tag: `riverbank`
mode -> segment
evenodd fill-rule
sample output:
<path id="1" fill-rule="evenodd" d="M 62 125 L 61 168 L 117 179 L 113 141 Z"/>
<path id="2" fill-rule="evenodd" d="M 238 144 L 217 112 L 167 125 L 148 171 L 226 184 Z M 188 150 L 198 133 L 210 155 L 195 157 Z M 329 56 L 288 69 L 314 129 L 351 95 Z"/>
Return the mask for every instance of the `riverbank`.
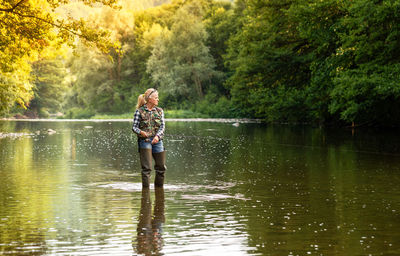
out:
<path id="1" fill-rule="evenodd" d="M 231 123 L 235 124 L 244 123 L 260 123 L 263 121 L 259 119 L 245 119 L 225 118 L 166 118 L 165 121 L 168 122 L 203 122 L 226 123 Z M 132 119 L 76 119 L 40 119 L 42 118 L 34 119 L 25 119 L 5 118 L 0 119 L 0 120 L 9 121 L 18 121 L 41 122 L 132 122 Z"/>
<path id="2" fill-rule="evenodd" d="M 98 120 L 102 119 L 107 120 L 115 120 L 120 119 L 124 120 L 133 118 L 134 111 L 126 113 L 120 114 L 110 114 L 94 113 L 89 111 L 83 110 L 76 110 L 74 111 L 69 111 L 66 113 L 53 113 L 46 116 L 40 116 L 36 113 L 28 112 L 24 114 L 17 113 L 11 114 L 7 116 L 3 116 L 3 119 L 21 119 L 25 120 L 34 119 L 51 119 L 73 120 L 77 119 L 90 120 Z M 216 116 L 204 114 L 205 113 L 194 112 L 190 110 L 164 110 L 164 114 L 166 119 L 176 119 L 205 120 L 211 119 L 213 120 L 217 119 L 230 120 L 246 120 L 246 118 L 243 118 L 231 116 L 222 116 L 218 115 Z"/>

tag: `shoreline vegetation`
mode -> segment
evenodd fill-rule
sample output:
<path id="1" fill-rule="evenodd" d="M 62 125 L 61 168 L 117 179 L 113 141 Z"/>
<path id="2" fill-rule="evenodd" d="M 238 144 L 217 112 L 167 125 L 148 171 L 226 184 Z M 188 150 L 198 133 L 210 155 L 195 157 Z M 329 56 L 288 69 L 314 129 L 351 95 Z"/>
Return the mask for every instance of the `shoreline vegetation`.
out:
<path id="1" fill-rule="evenodd" d="M 46 118 L 34 117 L 22 115 L 18 114 L 10 117 L 0 117 L 0 120 L 9 121 L 41 121 L 56 122 L 60 121 L 71 122 L 82 122 L 86 121 L 95 122 L 105 122 L 110 121 L 119 122 L 128 122 L 133 120 L 133 110 L 132 113 L 127 113 L 118 115 L 106 114 L 96 114 L 92 116 L 68 117 L 67 115 L 53 114 Z M 262 123 L 265 121 L 261 119 L 247 118 L 228 118 L 222 117 L 218 118 L 199 113 L 197 113 L 187 110 L 165 110 L 165 121 L 190 122 L 207 122 L 230 123 L 236 124 L 243 123 Z"/>
<path id="2" fill-rule="evenodd" d="M 134 111 L 122 114 L 93 114 L 71 115 L 59 113 L 50 114 L 45 117 L 34 115 L 22 115 L 17 113 L 7 116 L 0 117 L 0 120 L 65 120 L 132 120 L 133 118 Z M 194 112 L 189 110 L 164 110 L 165 118 L 167 120 L 186 120 L 197 121 L 220 120 L 230 120 L 228 121 L 220 121 L 223 122 L 255 122 L 259 123 L 263 121 L 262 119 L 250 118 L 219 117 L 216 117 L 201 113 Z"/>
<path id="3" fill-rule="evenodd" d="M 133 119 L 121 118 L 101 118 L 79 119 L 73 119 L 41 118 L 37 118 L 33 119 L 29 118 L 0 118 L 0 121 L 16 121 L 39 122 L 131 122 Z M 232 118 L 165 118 L 165 122 L 203 122 L 226 123 L 233 123 L 233 125 L 238 125 L 241 123 L 262 123 L 263 121 L 259 119 Z"/>
<path id="4" fill-rule="evenodd" d="M 148 88 L 156 88 L 160 93 L 160 106 L 164 109 L 166 118 L 254 118 L 269 123 L 296 124 L 308 124 L 316 126 L 359 127 L 400 127 L 400 55 L 398 49 L 400 42 L 400 5 L 387 1 L 358 0 L 350 1 L 277 1 L 237 0 L 233 1 L 205 0 L 162 0 L 146 1 L 114 0 L 110 1 L 92 0 L 76 5 L 76 1 L 46 1 L 39 3 L 19 0 L 14 6 L 6 1 L 0 7 L 4 29 L 8 36 L 2 42 L 4 54 L 0 56 L 0 117 L 86 119 L 131 119 L 138 96 Z M 77 17 L 58 21 L 58 10 L 65 14 L 75 13 Z M 34 17 L 21 17 L 20 13 L 36 13 Z M 94 11 L 93 4 L 100 4 Z M 118 2 L 120 8 L 112 8 Z M 79 19 L 87 16 L 86 22 Z"/>
<path id="5" fill-rule="evenodd" d="M 300 125 L 307 125 L 323 127 L 340 127 L 349 129 L 368 128 L 381 128 L 388 129 L 399 128 L 400 126 L 394 125 L 374 125 L 368 122 L 364 123 L 354 123 L 350 124 L 340 123 L 320 123 L 318 124 L 311 122 L 270 121 L 265 119 L 248 117 L 250 118 L 236 117 L 214 117 L 216 116 L 190 111 L 192 110 L 164 110 L 165 116 L 165 120 L 171 122 L 203 122 L 226 123 L 232 123 L 232 125 L 237 126 L 244 123 L 253 123 L 279 125 L 291 125 L 295 126 Z M 86 115 L 87 114 L 79 115 L 73 115 L 63 114 L 59 112 L 51 114 L 45 117 L 27 115 L 23 115 L 16 113 L 6 116 L 0 117 L 0 121 L 23 121 L 36 122 L 34 121 L 43 122 L 90 122 L 129 122 L 133 120 L 134 111 L 122 114 L 102 114 L 102 113 Z"/>
<path id="6" fill-rule="evenodd" d="M 262 123 L 262 120 L 258 119 L 251 119 L 231 118 L 166 118 L 165 121 L 180 122 L 204 122 L 227 123 L 231 123 L 235 124 L 244 123 Z M 60 119 L 46 118 L 28 119 L 30 118 L 25 119 L 5 118 L 1 118 L 0 121 L 21 121 L 36 122 L 34 121 L 41 122 L 112 122 L 130 122 L 133 120 L 131 119 L 92 119 Z"/>

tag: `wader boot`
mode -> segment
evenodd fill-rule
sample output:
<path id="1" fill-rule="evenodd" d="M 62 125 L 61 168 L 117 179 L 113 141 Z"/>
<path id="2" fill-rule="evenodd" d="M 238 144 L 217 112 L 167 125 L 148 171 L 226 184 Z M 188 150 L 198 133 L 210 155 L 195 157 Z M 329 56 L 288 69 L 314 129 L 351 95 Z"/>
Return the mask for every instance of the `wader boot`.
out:
<path id="1" fill-rule="evenodd" d="M 146 188 L 149 187 L 150 181 L 150 177 L 152 161 L 152 151 L 151 149 L 147 149 L 141 148 L 140 151 L 140 159 L 142 171 L 141 170 L 142 180 L 142 187 Z"/>
<path id="2" fill-rule="evenodd" d="M 156 173 L 155 182 L 155 187 L 163 187 L 164 182 L 165 170 L 167 169 L 165 165 L 166 159 L 166 153 L 164 150 L 163 152 L 157 153 L 153 153 L 153 156 L 155 160 L 155 166 L 154 168 Z"/>

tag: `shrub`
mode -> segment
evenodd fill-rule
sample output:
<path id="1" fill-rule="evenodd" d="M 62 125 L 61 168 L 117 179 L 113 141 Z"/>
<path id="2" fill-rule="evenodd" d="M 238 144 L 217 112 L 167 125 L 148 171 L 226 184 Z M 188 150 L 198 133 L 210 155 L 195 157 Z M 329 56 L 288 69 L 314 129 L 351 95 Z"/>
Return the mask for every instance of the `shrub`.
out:
<path id="1" fill-rule="evenodd" d="M 75 108 L 77 107 L 69 109 L 64 117 L 64 118 L 69 119 L 88 119 L 95 115 L 95 114 L 94 110 L 89 109 Z"/>
<path id="2" fill-rule="evenodd" d="M 164 112 L 165 118 L 208 118 L 209 116 L 205 114 L 191 111 L 192 110 L 167 110 Z"/>
<path id="3" fill-rule="evenodd" d="M 214 118 L 232 118 L 243 117 L 240 112 L 240 109 L 229 99 L 224 96 L 220 97 L 213 94 L 207 94 L 203 100 L 197 102 L 194 106 L 194 111 Z"/>

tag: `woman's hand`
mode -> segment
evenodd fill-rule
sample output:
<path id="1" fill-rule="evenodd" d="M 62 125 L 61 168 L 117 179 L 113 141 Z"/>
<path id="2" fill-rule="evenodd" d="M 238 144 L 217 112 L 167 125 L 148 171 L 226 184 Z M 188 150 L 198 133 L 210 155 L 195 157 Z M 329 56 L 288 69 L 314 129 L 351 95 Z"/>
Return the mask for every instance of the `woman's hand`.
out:
<path id="1" fill-rule="evenodd" d="M 140 131 L 140 135 L 145 138 L 149 137 L 149 134 L 143 131 Z"/>
<path id="2" fill-rule="evenodd" d="M 155 144 L 159 142 L 159 136 L 156 135 L 153 139 L 151 143 L 151 144 Z"/>

